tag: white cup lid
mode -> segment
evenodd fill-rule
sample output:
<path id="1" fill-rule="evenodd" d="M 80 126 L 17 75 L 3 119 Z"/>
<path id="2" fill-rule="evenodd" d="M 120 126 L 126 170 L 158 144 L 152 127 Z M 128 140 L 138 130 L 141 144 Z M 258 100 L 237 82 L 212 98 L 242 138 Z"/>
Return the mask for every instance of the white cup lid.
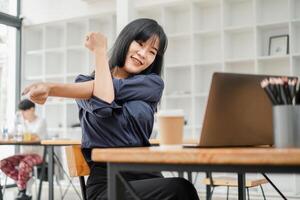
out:
<path id="1" fill-rule="evenodd" d="M 160 110 L 157 112 L 157 116 L 161 116 L 176 117 L 180 117 L 184 116 L 184 110 L 180 109 L 175 109 L 171 110 Z"/>

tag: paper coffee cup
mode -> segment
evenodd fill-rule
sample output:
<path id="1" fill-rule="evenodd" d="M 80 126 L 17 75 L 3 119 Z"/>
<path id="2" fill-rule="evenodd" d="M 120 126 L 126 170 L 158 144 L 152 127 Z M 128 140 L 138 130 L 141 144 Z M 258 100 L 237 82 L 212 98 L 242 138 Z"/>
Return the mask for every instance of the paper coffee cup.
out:
<path id="1" fill-rule="evenodd" d="M 165 147 L 169 147 L 182 146 L 183 140 L 184 117 L 184 111 L 182 110 L 162 110 L 157 113 L 158 130 L 160 147 L 161 146 Z"/>

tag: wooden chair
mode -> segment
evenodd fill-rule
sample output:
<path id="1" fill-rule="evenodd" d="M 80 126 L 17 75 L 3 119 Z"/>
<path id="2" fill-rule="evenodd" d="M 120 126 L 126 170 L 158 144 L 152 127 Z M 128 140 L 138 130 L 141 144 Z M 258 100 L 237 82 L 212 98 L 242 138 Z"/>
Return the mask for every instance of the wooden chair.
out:
<path id="1" fill-rule="evenodd" d="M 90 169 L 83 156 L 80 145 L 73 145 L 71 146 L 67 146 L 66 148 L 67 166 L 68 164 L 69 173 L 70 177 L 79 177 L 80 184 L 83 200 L 87 200 L 86 192 L 86 188 L 84 176 L 86 176 L 90 174 Z"/>
<path id="2" fill-rule="evenodd" d="M 228 177 L 220 177 L 216 178 L 207 178 L 203 179 L 203 183 L 212 187 L 212 189 L 210 193 L 210 196 L 206 199 L 212 199 L 213 192 L 215 187 L 220 186 L 226 186 L 227 188 L 227 194 L 226 199 L 228 200 L 229 196 L 229 187 L 238 187 L 238 182 L 236 178 Z M 261 179 L 247 179 L 245 183 L 245 185 L 247 192 L 248 199 L 250 200 L 249 189 L 250 188 L 259 186 L 261 190 L 264 200 L 266 200 L 266 199 L 263 188 L 262 189 L 262 184 L 264 184 L 268 183 L 267 179 L 263 178 Z"/>

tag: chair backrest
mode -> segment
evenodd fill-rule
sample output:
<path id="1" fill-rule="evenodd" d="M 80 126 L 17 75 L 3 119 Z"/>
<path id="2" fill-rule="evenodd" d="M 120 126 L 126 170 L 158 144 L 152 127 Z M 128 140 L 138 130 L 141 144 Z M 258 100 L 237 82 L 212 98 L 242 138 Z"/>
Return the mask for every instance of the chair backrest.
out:
<path id="1" fill-rule="evenodd" d="M 67 165 L 68 163 L 69 175 L 72 177 L 85 176 L 90 174 L 90 170 L 88 165 L 85 160 L 83 154 L 82 154 L 80 145 L 73 145 L 71 146 L 67 146 L 66 149 Z"/>

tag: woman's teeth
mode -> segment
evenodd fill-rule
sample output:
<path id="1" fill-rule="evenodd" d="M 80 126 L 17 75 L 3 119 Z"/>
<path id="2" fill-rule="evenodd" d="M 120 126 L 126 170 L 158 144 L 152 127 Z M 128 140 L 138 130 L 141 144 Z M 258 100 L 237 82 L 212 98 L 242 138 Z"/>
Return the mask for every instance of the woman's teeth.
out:
<path id="1" fill-rule="evenodd" d="M 141 61 L 140 61 L 137 59 L 133 57 L 132 58 L 134 62 L 135 63 L 139 65 L 142 65 Z"/>

